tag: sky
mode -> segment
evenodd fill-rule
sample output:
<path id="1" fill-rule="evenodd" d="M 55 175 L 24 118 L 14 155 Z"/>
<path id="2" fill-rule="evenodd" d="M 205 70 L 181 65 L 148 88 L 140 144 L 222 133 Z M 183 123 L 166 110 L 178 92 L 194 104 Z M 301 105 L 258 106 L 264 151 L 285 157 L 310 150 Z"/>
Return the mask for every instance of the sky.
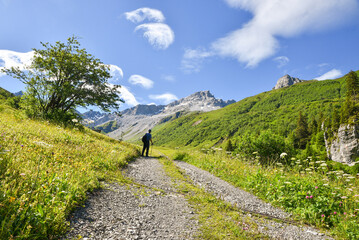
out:
<path id="1" fill-rule="evenodd" d="M 0 0 L 0 68 L 15 66 L 22 68 L 31 62 L 32 48 L 41 49 L 41 42 L 55 43 L 57 41 L 65 42 L 70 36 L 78 36 L 82 48 L 110 66 L 111 77 L 109 83 L 122 85 L 121 96 L 125 101 L 121 109 L 141 104 L 166 104 L 199 91 L 209 90 L 218 98 L 240 100 L 272 89 L 279 78 L 286 74 L 305 80 L 315 79 L 319 80 L 334 79 L 343 76 L 351 70 L 359 70 L 359 0 L 156 0 Z M 25 86 L 15 79 L 0 73 L 0 86 L 12 92 L 24 90 Z"/>

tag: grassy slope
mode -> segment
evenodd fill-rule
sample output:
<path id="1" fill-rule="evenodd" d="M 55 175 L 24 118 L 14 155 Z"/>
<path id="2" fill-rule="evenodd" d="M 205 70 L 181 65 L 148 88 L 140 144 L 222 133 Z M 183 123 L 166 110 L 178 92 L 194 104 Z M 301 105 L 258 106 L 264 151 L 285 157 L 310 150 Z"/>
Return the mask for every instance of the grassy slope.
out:
<path id="1" fill-rule="evenodd" d="M 86 198 L 86 192 L 99 187 L 101 180 L 121 179 L 120 168 L 138 154 L 137 149 L 130 145 L 122 143 L 87 129 L 81 131 L 76 128 L 72 129 L 66 129 L 44 122 L 27 119 L 19 112 L 0 104 L 0 216 L 0 239 L 51 239 L 64 232 L 67 227 L 66 218 L 72 210 Z"/>
<path id="2" fill-rule="evenodd" d="M 287 136 L 296 126 L 296 121 L 299 111 L 302 111 L 309 116 L 309 120 L 313 116 L 317 116 L 321 110 L 326 114 L 330 114 L 334 106 L 339 106 L 345 95 L 345 78 L 335 80 L 319 81 L 311 81 L 294 85 L 294 86 L 262 93 L 255 96 L 246 98 L 238 102 L 218 110 L 206 113 L 195 113 L 158 126 L 154 130 L 154 138 L 157 144 L 173 147 L 178 146 L 200 146 L 207 147 L 211 146 L 221 139 L 230 136 L 237 136 L 247 132 L 254 133 L 269 128 L 280 135 Z"/>
<path id="3" fill-rule="evenodd" d="M 0 87 L 0 99 L 5 99 L 11 97 L 15 96 L 14 95 L 8 91 Z"/>

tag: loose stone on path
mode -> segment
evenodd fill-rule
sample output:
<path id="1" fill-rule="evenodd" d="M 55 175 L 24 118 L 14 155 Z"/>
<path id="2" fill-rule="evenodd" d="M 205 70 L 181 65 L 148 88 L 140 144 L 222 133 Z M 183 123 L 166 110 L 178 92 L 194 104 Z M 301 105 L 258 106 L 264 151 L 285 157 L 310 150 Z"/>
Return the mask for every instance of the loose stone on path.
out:
<path id="1" fill-rule="evenodd" d="M 144 185 L 143 189 L 135 185 L 129 186 L 114 184 L 107 185 L 106 189 L 98 190 L 91 194 L 85 204 L 85 208 L 81 208 L 75 212 L 71 220 L 71 230 L 64 239 L 70 239 L 75 238 L 80 235 L 84 238 L 93 239 L 191 239 L 196 235 L 198 222 L 197 224 L 196 216 L 182 195 L 176 194 L 172 186 L 171 179 L 165 175 L 162 165 L 155 158 L 140 158 L 131 163 L 125 171 L 125 175 L 133 179 L 134 182 Z"/>

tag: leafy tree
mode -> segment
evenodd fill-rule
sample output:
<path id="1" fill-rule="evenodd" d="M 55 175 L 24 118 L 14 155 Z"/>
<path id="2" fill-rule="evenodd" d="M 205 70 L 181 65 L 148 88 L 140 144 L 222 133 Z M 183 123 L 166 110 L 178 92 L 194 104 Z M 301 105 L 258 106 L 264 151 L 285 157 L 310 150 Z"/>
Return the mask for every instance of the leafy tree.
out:
<path id="1" fill-rule="evenodd" d="M 295 130 L 294 135 L 294 141 L 295 147 L 302 149 L 305 149 L 307 143 L 310 137 L 310 134 L 306 117 L 303 115 L 301 111 L 300 110 L 299 115 L 297 121 L 297 127 Z"/>
<path id="2" fill-rule="evenodd" d="M 57 42 L 55 44 L 45 43 L 41 43 L 44 49 L 34 49 L 34 55 L 31 65 L 26 67 L 26 71 L 22 71 L 18 68 L 3 69 L 3 72 L 18 79 L 25 84 L 27 90 L 23 97 L 24 107 L 29 115 L 33 117 L 39 117 L 58 121 L 67 122 L 76 117 L 78 117 L 75 109 L 80 106 L 84 107 L 96 105 L 106 112 L 112 109 L 118 109 L 120 102 L 124 102 L 118 97 L 120 85 L 112 85 L 107 82 L 110 77 L 109 67 L 80 47 L 76 36 L 68 38 L 67 43 Z"/>

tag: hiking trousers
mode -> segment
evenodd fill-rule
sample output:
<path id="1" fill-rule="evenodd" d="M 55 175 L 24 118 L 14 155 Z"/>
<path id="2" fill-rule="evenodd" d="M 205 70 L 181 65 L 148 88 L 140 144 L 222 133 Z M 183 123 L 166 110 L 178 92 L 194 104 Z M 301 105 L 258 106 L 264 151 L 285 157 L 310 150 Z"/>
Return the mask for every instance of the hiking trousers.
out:
<path id="1" fill-rule="evenodd" d="M 143 157 L 146 149 L 146 157 L 148 157 L 148 154 L 150 145 L 150 141 L 145 141 L 143 145 L 142 155 Z"/>

